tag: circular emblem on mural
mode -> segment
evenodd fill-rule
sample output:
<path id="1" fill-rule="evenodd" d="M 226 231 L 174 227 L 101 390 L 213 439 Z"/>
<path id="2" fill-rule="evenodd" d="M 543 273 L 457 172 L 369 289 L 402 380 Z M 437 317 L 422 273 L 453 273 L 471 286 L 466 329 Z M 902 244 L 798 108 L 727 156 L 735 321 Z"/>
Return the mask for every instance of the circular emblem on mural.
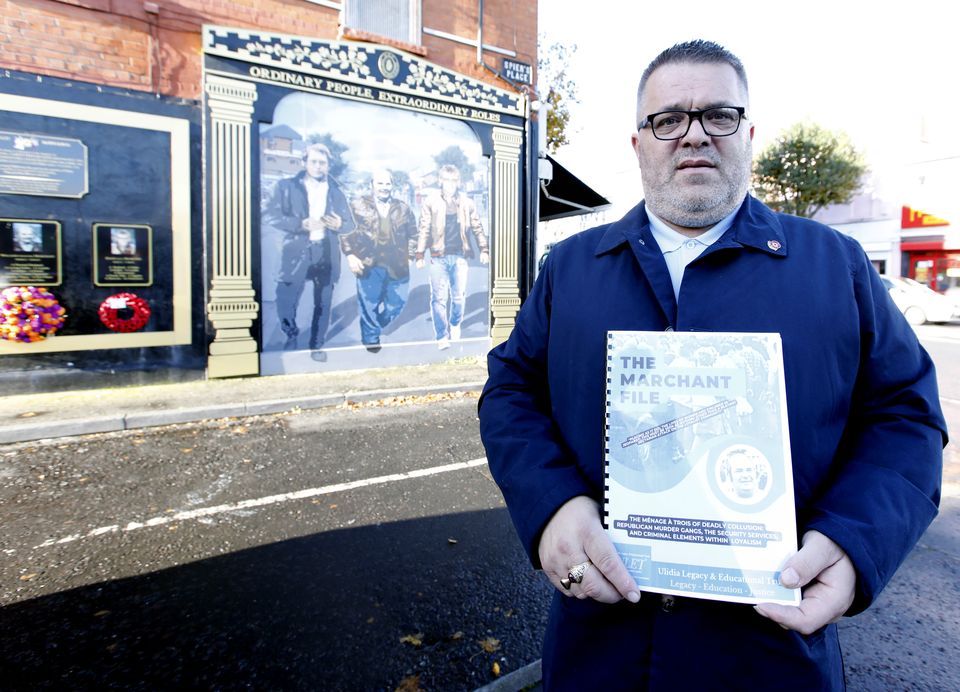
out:
<path id="1" fill-rule="evenodd" d="M 393 79 L 399 74 L 400 64 L 398 57 L 393 52 L 381 52 L 378 58 L 378 67 L 382 75 L 386 79 Z"/>

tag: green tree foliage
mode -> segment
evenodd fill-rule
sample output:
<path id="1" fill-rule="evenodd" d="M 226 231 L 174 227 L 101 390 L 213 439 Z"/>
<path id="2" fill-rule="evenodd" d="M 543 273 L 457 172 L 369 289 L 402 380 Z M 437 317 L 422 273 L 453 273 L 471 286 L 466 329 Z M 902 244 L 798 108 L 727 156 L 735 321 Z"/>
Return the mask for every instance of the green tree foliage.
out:
<path id="1" fill-rule="evenodd" d="M 475 167 L 471 162 L 459 145 L 451 145 L 433 157 L 438 167 L 445 165 L 451 165 L 455 167 L 460 171 L 462 183 L 465 184 L 473 179 Z"/>
<path id="2" fill-rule="evenodd" d="M 308 144 L 320 143 L 324 144 L 330 150 L 332 158 L 330 162 L 330 168 L 329 175 L 338 180 L 342 179 L 349 166 L 344 159 L 344 154 L 350 147 L 334 139 L 330 133 L 318 134 L 315 133 L 308 136 Z"/>
<path id="3" fill-rule="evenodd" d="M 755 159 L 753 174 L 754 189 L 758 197 L 775 210 L 809 218 L 828 205 L 848 203 L 860 188 L 860 181 L 867 169 L 861 156 L 843 133 L 833 133 L 817 125 L 800 123 L 793 126 L 784 132 Z"/>
<path id="4" fill-rule="evenodd" d="M 541 97 L 550 107 L 547 114 L 546 131 L 547 149 L 554 154 L 560 146 L 569 143 L 568 130 L 570 119 L 570 105 L 578 102 L 576 83 L 568 75 L 569 61 L 577 49 L 576 45 L 568 46 L 555 42 L 544 51 L 539 50 L 538 75 Z M 546 95 L 542 95 L 545 87 Z"/>

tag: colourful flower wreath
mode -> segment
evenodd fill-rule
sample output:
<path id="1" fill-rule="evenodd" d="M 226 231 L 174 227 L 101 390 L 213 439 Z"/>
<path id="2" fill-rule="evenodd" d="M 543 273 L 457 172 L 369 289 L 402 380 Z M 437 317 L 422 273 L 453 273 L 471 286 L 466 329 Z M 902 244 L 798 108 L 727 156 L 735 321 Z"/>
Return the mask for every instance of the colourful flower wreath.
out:
<path id="1" fill-rule="evenodd" d="M 146 300 L 132 293 L 124 292 L 109 297 L 102 302 L 98 311 L 101 322 L 112 331 L 119 332 L 133 332 L 142 329 L 147 323 L 151 314 L 150 308 Z M 122 310 L 131 310 L 132 314 L 123 317 L 119 316 Z"/>
<path id="2" fill-rule="evenodd" d="M 53 334 L 64 325 L 66 314 L 65 309 L 61 306 L 55 296 L 44 288 L 29 286 L 7 287 L 0 292 L 0 338 L 17 342 L 26 343 L 40 341 Z"/>

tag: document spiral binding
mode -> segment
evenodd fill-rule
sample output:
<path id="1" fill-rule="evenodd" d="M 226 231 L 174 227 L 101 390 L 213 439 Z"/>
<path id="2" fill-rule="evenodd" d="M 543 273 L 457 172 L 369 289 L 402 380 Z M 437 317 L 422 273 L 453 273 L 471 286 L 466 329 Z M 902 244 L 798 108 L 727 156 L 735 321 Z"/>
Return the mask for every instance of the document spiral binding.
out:
<path id="1" fill-rule="evenodd" d="M 612 334 L 607 331 L 607 350 L 605 411 L 604 420 L 604 491 L 602 513 L 602 525 L 605 530 L 609 528 L 609 518 L 608 501 L 610 488 L 609 483 L 610 474 L 609 467 L 610 441 L 609 422 L 612 375 L 613 352 L 614 347 Z"/>

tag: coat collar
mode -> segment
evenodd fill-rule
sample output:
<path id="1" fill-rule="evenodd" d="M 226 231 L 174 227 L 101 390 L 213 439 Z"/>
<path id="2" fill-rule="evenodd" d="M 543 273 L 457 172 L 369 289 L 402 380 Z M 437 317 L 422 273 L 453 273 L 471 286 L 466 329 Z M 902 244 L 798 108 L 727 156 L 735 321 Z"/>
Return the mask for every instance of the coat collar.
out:
<path id="1" fill-rule="evenodd" d="M 730 229 L 713 245 L 713 249 L 724 247 L 749 247 L 777 257 L 786 257 L 788 249 L 786 240 L 780 220 L 774 212 L 753 197 L 748 195 L 739 210 Z M 645 210 L 645 202 L 641 202 L 619 220 L 611 224 L 603 234 L 595 250 L 595 255 L 600 256 L 634 240 L 642 246 L 658 249 L 649 227 L 649 219 Z"/>

